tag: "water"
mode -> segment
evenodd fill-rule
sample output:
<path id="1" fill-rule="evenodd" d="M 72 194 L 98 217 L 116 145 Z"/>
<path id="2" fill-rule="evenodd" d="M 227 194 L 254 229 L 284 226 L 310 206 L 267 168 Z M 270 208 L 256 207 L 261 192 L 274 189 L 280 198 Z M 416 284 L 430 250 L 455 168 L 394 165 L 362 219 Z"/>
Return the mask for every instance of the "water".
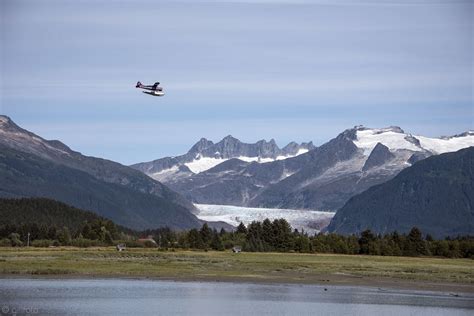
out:
<path id="1" fill-rule="evenodd" d="M 425 292 L 381 289 L 365 287 L 296 285 L 274 285 L 239 283 L 183 282 L 120 279 L 0 279 L 0 315 L 45 314 L 70 315 L 255 315 L 427 315 L 474 315 L 474 295 L 461 294 L 458 298 L 449 293 Z"/>

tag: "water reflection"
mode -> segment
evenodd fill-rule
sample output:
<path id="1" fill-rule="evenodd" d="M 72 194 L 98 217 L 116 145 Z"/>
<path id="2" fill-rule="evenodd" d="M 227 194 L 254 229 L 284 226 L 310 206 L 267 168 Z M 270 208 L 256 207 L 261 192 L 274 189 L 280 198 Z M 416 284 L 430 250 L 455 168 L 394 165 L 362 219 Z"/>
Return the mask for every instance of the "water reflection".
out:
<path id="1" fill-rule="evenodd" d="M 276 285 L 233 283 L 215 283 L 104 279 L 85 280 L 81 279 L 2 279 L 0 283 L 0 302 L 1 314 L 19 314 L 98 315 L 144 315 L 167 315 L 171 314 L 186 315 L 313 315 L 317 314 L 336 315 L 472 315 L 474 308 L 474 295 L 465 295 L 456 298 L 448 293 L 428 292 L 402 291 L 362 287 L 342 287 L 295 285 Z"/>

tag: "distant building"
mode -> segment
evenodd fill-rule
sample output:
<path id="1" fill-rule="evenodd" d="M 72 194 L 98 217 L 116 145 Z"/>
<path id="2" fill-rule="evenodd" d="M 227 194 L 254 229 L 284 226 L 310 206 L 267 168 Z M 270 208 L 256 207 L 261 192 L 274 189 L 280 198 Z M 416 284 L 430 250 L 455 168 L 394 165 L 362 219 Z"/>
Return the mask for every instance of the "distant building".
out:
<path id="1" fill-rule="evenodd" d="M 126 249 L 126 245 L 124 244 L 117 244 L 116 247 L 117 251 L 118 251 L 120 252 L 125 250 Z"/>
<path id="2" fill-rule="evenodd" d="M 157 246 L 157 244 L 155 240 L 153 239 L 151 235 L 150 235 L 146 238 L 141 238 L 137 240 L 137 242 L 145 244 L 154 244 L 152 245 Z"/>
<path id="3" fill-rule="evenodd" d="M 234 246 L 232 249 L 233 252 L 236 253 L 240 253 L 242 251 L 240 246 Z"/>

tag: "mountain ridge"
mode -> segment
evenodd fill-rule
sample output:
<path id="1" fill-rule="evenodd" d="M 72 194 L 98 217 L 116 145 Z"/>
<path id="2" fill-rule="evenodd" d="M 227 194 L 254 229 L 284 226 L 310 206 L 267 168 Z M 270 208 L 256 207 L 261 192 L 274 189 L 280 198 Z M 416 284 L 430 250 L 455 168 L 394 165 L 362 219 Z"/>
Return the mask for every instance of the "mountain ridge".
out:
<path id="1" fill-rule="evenodd" d="M 170 157 L 165 157 L 146 162 L 138 163 L 129 166 L 144 173 L 155 179 L 159 180 L 165 180 L 171 176 L 179 177 L 179 171 L 188 173 L 187 175 L 200 173 L 209 169 L 229 159 L 238 158 L 245 161 L 267 162 L 276 160 L 280 160 L 295 156 L 315 148 L 312 142 L 301 143 L 291 142 L 282 148 L 279 148 L 274 139 L 267 142 L 266 140 L 260 140 L 254 143 L 245 143 L 230 135 L 215 143 L 205 138 L 202 138 L 192 146 L 188 152 L 182 155 Z"/>
<path id="2" fill-rule="evenodd" d="M 177 228 L 199 227 L 201 223 L 193 214 L 197 211 L 193 204 L 176 192 L 159 182 L 134 169 L 106 159 L 84 156 L 57 140 L 49 141 L 16 125 L 9 117 L 0 114 L 0 146 L 1 150 L 0 162 L 2 163 L 0 185 L 0 197 L 27 197 L 42 196 L 56 199 L 80 208 L 93 210 L 116 221 L 122 225 L 137 229 L 158 227 L 166 225 Z"/>
<path id="3" fill-rule="evenodd" d="M 455 237 L 459 235 L 474 235 L 474 147 L 469 147 L 458 151 L 436 155 L 420 161 L 402 171 L 392 179 L 379 185 L 374 186 L 363 192 L 352 197 L 336 214 L 327 228 L 328 231 L 343 234 L 358 234 L 367 228 L 376 233 L 383 234 L 395 231 L 406 234 L 414 226 L 437 238 L 443 238 L 448 236 Z"/>
<path id="4" fill-rule="evenodd" d="M 322 145 L 295 156 L 282 159 L 256 161 L 239 157 L 228 159 L 215 160 L 197 173 L 193 171 L 190 165 L 172 166 L 176 161 L 169 162 L 170 158 L 163 158 L 161 171 L 153 174 L 153 170 L 140 169 L 145 173 L 162 181 L 195 203 L 204 204 L 220 204 L 240 206 L 307 209 L 323 211 L 334 211 L 343 206 L 348 199 L 374 185 L 382 183 L 392 178 L 402 170 L 415 162 L 440 153 L 447 152 L 474 145 L 474 133 L 467 132 L 444 138 L 432 138 L 412 135 L 396 125 L 383 128 L 371 128 L 359 125 L 345 130 L 336 137 Z M 206 139 L 201 139 L 202 143 L 210 144 Z M 201 158 L 202 162 L 215 158 Z"/>

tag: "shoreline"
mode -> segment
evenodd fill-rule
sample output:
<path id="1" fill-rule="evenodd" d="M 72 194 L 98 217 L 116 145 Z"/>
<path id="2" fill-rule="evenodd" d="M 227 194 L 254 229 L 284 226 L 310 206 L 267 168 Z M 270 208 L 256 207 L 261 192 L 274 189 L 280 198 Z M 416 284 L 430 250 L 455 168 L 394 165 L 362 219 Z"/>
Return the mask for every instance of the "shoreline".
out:
<path id="1" fill-rule="evenodd" d="M 283 253 L 246 253 L 234 254 L 230 252 L 203 252 L 183 250 L 166 252 L 153 249 L 132 249 L 118 253 L 113 247 L 91 248 L 77 248 L 65 247 L 56 249 L 20 249 L 0 248 L 0 278 L 87 279 L 133 279 L 186 282 L 221 282 L 267 284 L 293 284 L 327 286 L 364 286 L 376 288 L 432 291 L 450 293 L 474 293 L 474 261 L 470 259 L 451 259 L 408 257 L 394 257 L 351 255 Z"/>
<path id="2" fill-rule="evenodd" d="M 312 280 L 279 279 L 243 277 L 210 277 L 205 276 L 193 277 L 177 277 L 137 275 L 109 274 L 46 274 L 42 275 L 34 274 L 16 274 L 0 273 L 0 279 L 40 279 L 63 280 L 136 280 L 176 282 L 217 283 L 252 284 L 271 285 L 294 285 L 327 287 L 361 287 L 377 289 L 382 291 L 397 290 L 423 292 L 429 292 L 444 293 L 448 295 L 456 297 L 465 294 L 474 295 L 474 285 L 461 283 L 431 282 L 418 280 L 414 281 L 397 278 L 374 278 L 335 274 L 323 276 L 319 275 L 320 279 L 317 281 Z"/>

